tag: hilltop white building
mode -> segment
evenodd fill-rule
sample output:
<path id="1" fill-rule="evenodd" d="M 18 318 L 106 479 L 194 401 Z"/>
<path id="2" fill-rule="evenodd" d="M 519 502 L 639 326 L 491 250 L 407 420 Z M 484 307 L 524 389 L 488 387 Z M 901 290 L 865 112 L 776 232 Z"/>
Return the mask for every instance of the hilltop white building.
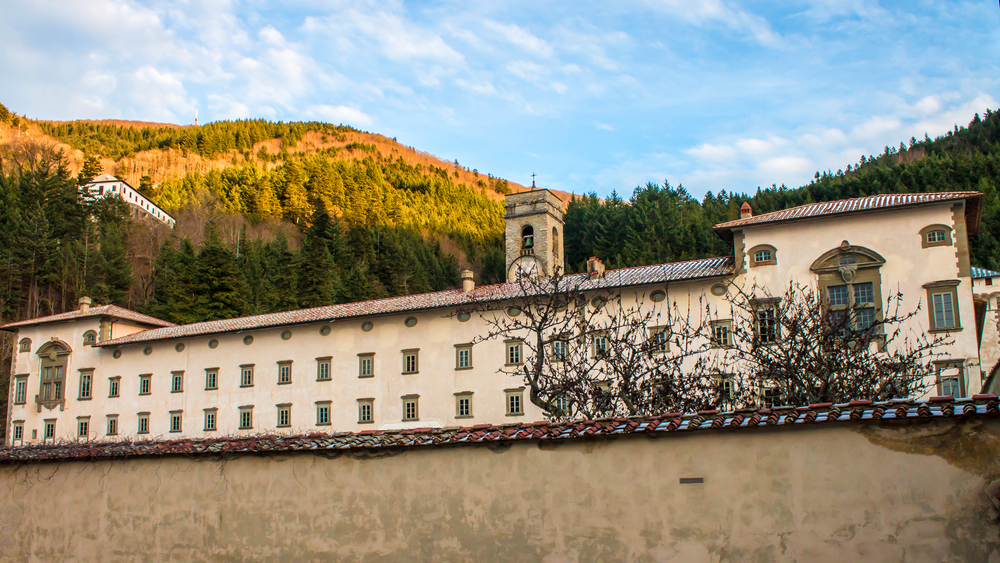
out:
<path id="1" fill-rule="evenodd" d="M 91 182 L 81 187 L 95 198 L 102 198 L 114 196 L 120 197 L 124 201 L 129 204 L 133 217 L 140 218 L 148 217 L 172 227 L 177 223 L 173 217 L 142 194 L 125 181 L 106 173 L 97 177 Z"/>
<path id="2" fill-rule="evenodd" d="M 15 332 L 7 444 L 22 444 L 61 439 L 116 439 L 120 437 L 200 437 L 268 432 L 353 431 L 534 421 L 545 417 L 527 398 L 523 381 L 497 370 L 524 361 L 522 343 L 516 340 L 470 343 L 488 328 L 483 318 L 456 312 L 474 300 L 517 299 L 519 286 L 515 282 L 477 288 L 465 273 L 461 289 L 178 326 L 115 306 L 92 306 L 85 297 L 77 311 L 7 324 L 0 329 Z M 733 245 L 729 256 L 608 271 L 601 276 L 580 275 L 584 289 L 618 287 L 623 299 L 643 299 L 653 307 L 665 301 L 703 298 L 725 316 L 729 284 L 763 285 L 779 296 L 791 279 L 872 304 L 873 316 L 886 296 L 901 291 L 910 310 L 921 301 L 926 311 L 909 321 L 914 331 L 949 334 L 952 338 L 929 394 L 971 395 L 983 387 L 975 302 L 968 239 L 978 228 L 982 195 L 977 192 L 887 195 L 816 204 L 755 216 L 745 205 L 743 218 L 714 226 L 715 233 Z M 507 195 L 507 264 L 511 277 L 526 268 L 548 273 L 562 265 L 562 204 L 552 192 L 538 190 Z M 850 277 L 839 267 L 850 263 Z"/>

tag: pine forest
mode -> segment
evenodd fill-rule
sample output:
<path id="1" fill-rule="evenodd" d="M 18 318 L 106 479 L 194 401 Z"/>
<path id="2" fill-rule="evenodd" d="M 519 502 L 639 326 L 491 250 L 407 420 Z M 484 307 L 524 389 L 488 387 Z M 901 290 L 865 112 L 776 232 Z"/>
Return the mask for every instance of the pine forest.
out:
<path id="1" fill-rule="evenodd" d="M 179 324 L 445 289 L 457 286 L 460 268 L 472 268 L 479 284 L 503 282 L 503 195 L 513 189 L 508 181 L 436 159 L 382 137 L 326 123 L 277 123 L 261 120 L 217 122 L 198 127 L 186 127 L 90 122 L 44 122 L 19 117 L 0 105 L 0 129 L 17 132 L 0 145 L 0 280 L 0 323 L 75 309 L 79 296 L 91 296 L 96 304 L 116 303 Z M 615 193 L 603 200 L 594 194 L 571 198 L 565 210 L 567 270 L 582 271 L 589 256 L 601 257 L 609 269 L 730 254 L 731 249 L 711 231 L 714 224 L 739 217 L 739 205 L 748 200 L 757 214 L 803 204 L 883 193 L 980 190 L 985 196 L 981 228 L 972 241 L 974 265 L 1000 270 L 1000 199 L 1000 114 L 990 110 L 937 139 L 912 139 L 836 171 L 818 172 L 812 182 L 802 187 L 771 186 L 748 193 L 723 191 L 696 199 L 683 186 L 649 184 L 635 188 L 627 200 Z M 79 186 L 105 171 L 124 178 L 177 219 L 176 228 L 130 220 L 127 204 L 113 198 L 96 200 L 82 193 Z"/>

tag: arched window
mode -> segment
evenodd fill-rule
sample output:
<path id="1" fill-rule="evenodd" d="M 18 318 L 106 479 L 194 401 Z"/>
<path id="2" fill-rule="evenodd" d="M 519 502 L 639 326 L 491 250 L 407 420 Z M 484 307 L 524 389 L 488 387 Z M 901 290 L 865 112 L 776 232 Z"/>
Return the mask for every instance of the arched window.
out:
<path id="1" fill-rule="evenodd" d="M 555 226 L 552 229 L 552 237 L 551 244 L 553 251 L 553 256 L 557 261 L 559 257 L 559 253 L 558 230 Z"/>
<path id="2" fill-rule="evenodd" d="M 38 350 L 37 355 L 41 358 L 40 375 L 40 384 L 38 402 L 41 406 L 51 409 L 64 403 L 66 373 L 69 356 L 71 352 L 67 345 L 57 341 L 51 341 Z"/>
<path id="3" fill-rule="evenodd" d="M 92 345 L 96 343 L 97 337 L 97 332 L 90 330 L 92 331 L 86 331 L 83 336 L 83 345 Z"/>
<path id="4" fill-rule="evenodd" d="M 866 248 L 850 245 L 845 241 L 841 246 L 825 253 L 812 264 L 811 270 L 818 275 L 819 287 L 825 304 L 831 312 L 831 323 L 850 316 L 849 327 L 855 330 L 863 330 L 883 319 L 880 268 L 886 262 L 879 254 Z M 846 325 L 843 332 L 848 333 Z"/>
<path id="5" fill-rule="evenodd" d="M 522 230 L 522 249 L 532 249 L 534 245 L 534 238 L 533 227 L 527 224 Z"/>
<path id="6" fill-rule="evenodd" d="M 752 247 L 749 252 L 750 267 L 755 267 L 767 265 L 776 265 L 776 248 L 770 245 L 763 244 Z"/>
<path id="7" fill-rule="evenodd" d="M 31 346 L 31 340 L 27 338 L 23 338 L 19 343 L 19 352 L 30 352 Z"/>
<path id="8" fill-rule="evenodd" d="M 936 246 L 950 246 L 953 244 L 952 239 L 952 230 L 950 226 L 939 224 L 925 226 L 920 232 L 922 249 Z"/>

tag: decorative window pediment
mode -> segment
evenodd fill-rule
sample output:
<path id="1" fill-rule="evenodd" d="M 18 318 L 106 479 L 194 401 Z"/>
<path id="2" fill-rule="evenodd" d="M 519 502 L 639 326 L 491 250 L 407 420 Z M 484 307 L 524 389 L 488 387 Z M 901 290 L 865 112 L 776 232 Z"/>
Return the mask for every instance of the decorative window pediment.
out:
<path id="1" fill-rule="evenodd" d="M 844 282 L 851 283 L 859 270 L 862 270 L 881 267 L 885 262 L 884 258 L 876 252 L 863 247 L 851 245 L 845 241 L 842 245 L 825 253 L 812 263 L 810 269 L 816 274 L 830 274 L 839 273 Z"/>

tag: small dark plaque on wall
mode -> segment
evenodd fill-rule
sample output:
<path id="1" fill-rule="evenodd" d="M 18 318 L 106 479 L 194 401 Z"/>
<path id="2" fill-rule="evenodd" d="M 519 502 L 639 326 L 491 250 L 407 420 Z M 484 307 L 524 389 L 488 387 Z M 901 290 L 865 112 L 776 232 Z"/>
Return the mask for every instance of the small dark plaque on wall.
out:
<path id="1" fill-rule="evenodd" d="M 699 484 L 704 483 L 704 478 L 700 477 L 690 477 L 686 478 L 682 477 L 680 480 L 680 484 Z"/>

